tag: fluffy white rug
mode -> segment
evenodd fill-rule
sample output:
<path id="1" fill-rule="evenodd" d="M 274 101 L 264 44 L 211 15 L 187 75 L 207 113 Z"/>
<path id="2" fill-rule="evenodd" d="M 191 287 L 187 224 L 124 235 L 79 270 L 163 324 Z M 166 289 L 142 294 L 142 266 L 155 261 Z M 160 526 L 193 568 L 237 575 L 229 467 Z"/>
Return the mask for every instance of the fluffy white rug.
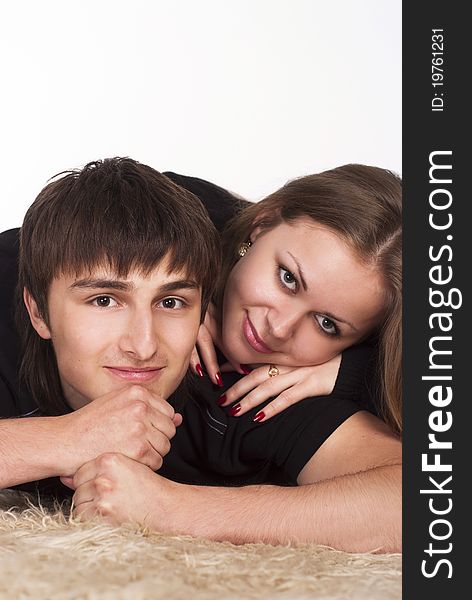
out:
<path id="1" fill-rule="evenodd" d="M 350 554 L 315 545 L 275 546 L 260 544 L 233 545 L 180 536 L 166 536 L 127 526 L 114 528 L 99 522 L 81 523 L 69 519 L 66 506 L 62 512 L 58 507 L 31 506 L 24 495 L 6 490 L 0 493 L 0 598 L 11 600 L 108 600 L 189 599 L 195 600 L 250 599 L 395 600 L 401 599 L 401 554 L 384 555 Z"/>

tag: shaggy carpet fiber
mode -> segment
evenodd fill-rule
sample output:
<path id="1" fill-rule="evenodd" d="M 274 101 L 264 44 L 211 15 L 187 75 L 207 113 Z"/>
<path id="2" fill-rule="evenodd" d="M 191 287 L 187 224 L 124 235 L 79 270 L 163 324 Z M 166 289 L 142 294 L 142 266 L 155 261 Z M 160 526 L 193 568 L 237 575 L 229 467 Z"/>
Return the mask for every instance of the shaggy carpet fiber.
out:
<path id="1" fill-rule="evenodd" d="M 67 507 L 47 506 L 31 503 L 27 495 L 5 490 L 0 492 L 0 598 L 11 600 L 107 600 L 188 599 L 194 600 L 255 599 L 387 600 L 401 599 L 401 555 L 350 554 L 315 545 L 275 546 L 260 544 L 235 545 L 228 543 L 219 543 L 182 536 L 165 536 L 129 526 L 112 527 L 100 522 L 80 523 L 69 518 Z"/>

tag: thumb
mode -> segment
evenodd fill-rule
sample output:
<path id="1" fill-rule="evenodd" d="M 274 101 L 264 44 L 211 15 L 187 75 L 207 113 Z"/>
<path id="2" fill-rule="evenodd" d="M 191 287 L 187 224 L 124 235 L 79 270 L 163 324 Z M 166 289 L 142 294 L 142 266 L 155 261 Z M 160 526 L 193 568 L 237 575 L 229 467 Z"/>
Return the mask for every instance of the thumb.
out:
<path id="1" fill-rule="evenodd" d="M 178 427 L 182 424 L 183 420 L 183 418 L 181 414 L 179 413 L 175 413 L 173 419 L 172 419 L 175 426 Z"/>
<path id="2" fill-rule="evenodd" d="M 73 483 L 73 476 L 61 476 L 60 479 L 63 484 L 73 490 L 75 490 L 76 489 Z"/>

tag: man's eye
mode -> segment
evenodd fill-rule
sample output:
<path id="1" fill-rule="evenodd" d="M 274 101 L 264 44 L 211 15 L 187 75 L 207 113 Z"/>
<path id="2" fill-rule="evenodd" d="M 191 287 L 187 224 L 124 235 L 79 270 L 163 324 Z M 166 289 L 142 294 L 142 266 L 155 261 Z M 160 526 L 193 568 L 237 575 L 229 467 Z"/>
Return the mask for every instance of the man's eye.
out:
<path id="1" fill-rule="evenodd" d="M 181 300 L 176 298 L 170 297 L 172 298 L 167 298 L 163 300 L 159 303 L 163 308 L 170 309 L 179 309 L 183 308 L 186 304 Z"/>
<path id="2" fill-rule="evenodd" d="M 108 296 L 100 296 L 96 298 L 92 301 L 93 305 L 103 308 L 107 308 L 112 306 L 116 306 L 116 301 L 112 298 Z"/>
<path id="3" fill-rule="evenodd" d="M 315 315 L 315 318 L 323 332 L 334 336 L 339 334 L 339 331 L 335 323 L 329 318 L 322 315 Z"/>
<path id="4" fill-rule="evenodd" d="M 296 291 L 298 286 L 297 280 L 293 273 L 281 266 L 279 268 L 279 274 L 280 280 L 284 286 L 292 291 Z"/>

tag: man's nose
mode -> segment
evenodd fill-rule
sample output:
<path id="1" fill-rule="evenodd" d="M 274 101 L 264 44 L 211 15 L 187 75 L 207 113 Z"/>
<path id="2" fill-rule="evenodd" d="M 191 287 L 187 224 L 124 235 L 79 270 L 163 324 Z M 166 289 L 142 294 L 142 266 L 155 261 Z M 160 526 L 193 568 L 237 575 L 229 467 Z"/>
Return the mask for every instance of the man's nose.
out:
<path id="1" fill-rule="evenodd" d="M 284 341 L 292 337 L 295 333 L 304 315 L 303 311 L 294 309 L 293 307 L 285 309 L 279 306 L 276 310 L 271 311 L 268 315 L 269 333 L 275 339 Z"/>
<path id="2" fill-rule="evenodd" d="M 158 338 L 155 327 L 153 312 L 150 308 L 150 310 L 138 310 L 133 312 L 127 321 L 121 340 L 121 350 L 133 356 L 136 360 L 145 361 L 152 359 L 156 353 L 158 348 Z"/>

